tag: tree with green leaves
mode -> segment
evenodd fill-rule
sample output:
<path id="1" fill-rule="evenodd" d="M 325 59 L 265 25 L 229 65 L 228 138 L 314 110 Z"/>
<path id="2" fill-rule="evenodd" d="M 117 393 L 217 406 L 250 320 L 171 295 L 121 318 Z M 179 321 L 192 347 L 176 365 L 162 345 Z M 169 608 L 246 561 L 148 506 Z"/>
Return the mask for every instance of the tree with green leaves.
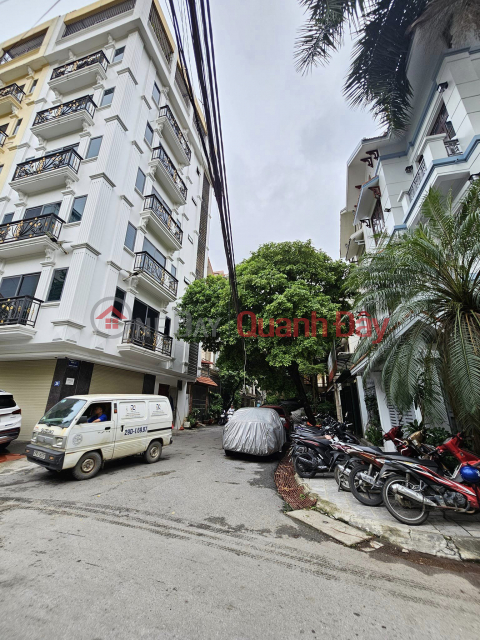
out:
<path id="1" fill-rule="evenodd" d="M 305 8 L 307 16 L 296 43 L 295 56 L 298 70 L 305 72 L 319 64 L 326 63 L 334 52 L 342 46 L 345 32 L 348 28 L 357 34 L 352 63 L 345 85 L 345 94 L 353 106 L 370 106 L 374 114 L 393 131 L 403 130 L 408 124 L 412 91 L 407 75 L 407 63 L 411 41 L 417 29 L 425 39 L 442 37 L 448 47 L 460 43 L 466 34 L 473 32 L 478 36 L 480 32 L 480 3 L 476 0 L 297 0 Z"/>
<path id="2" fill-rule="evenodd" d="M 186 291 L 179 306 L 180 326 L 178 336 L 188 342 L 202 343 L 205 349 L 220 353 L 217 363 L 221 369 L 246 373 L 264 389 L 272 391 L 282 391 L 294 386 L 310 420 L 315 419 L 303 386 L 303 376 L 324 372 L 325 359 L 335 335 L 336 312 L 349 309 L 344 293 L 344 281 L 351 267 L 340 261 L 334 261 L 322 251 L 316 250 L 310 242 L 269 243 L 262 246 L 236 268 L 241 313 L 238 319 L 232 309 L 229 282 L 221 276 L 212 276 L 193 282 Z M 312 319 L 317 320 L 314 332 Z M 256 335 L 249 335 L 253 327 Z M 322 335 L 326 324 L 327 333 Z M 294 319 L 305 319 L 295 323 Z"/>
<path id="3" fill-rule="evenodd" d="M 457 210 L 453 208 L 451 194 L 444 198 L 439 191 L 431 189 L 422 204 L 422 223 L 415 229 L 406 231 L 400 238 L 381 245 L 375 253 L 366 255 L 350 277 L 350 286 L 361 293 L 355 303 L 356 308 L 381 319 L 390 318 L 383 340 L 378 344 L 373 344 L 374 337 L 362 339 L 355 354 L 355 362 L 367 357 L 366 375 L 375 370 L 382 369 L 383 384 L 388 398 L 401 410 L 408 410 L 414 402 L 420 405 L 424 419 L 434 425 L 446 420 L 445 396 L 453 412 L 458 425 L 475 437 L 476 447 L 480 451 L 480 183 L 473 183 Z"/>

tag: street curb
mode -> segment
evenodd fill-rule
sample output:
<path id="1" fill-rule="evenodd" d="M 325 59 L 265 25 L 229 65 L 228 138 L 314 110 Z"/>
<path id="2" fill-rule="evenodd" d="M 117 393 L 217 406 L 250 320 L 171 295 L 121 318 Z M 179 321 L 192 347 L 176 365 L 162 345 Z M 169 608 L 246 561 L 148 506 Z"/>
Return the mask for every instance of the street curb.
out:
<path id="1" fill-rule="evenodd" d="M 395 525 L 390 525 L 377 521 L 365 519 L 351 512 L 341 509 L 333 503 L 322 498 L 312 490 L 304 480 L 295 473 L 295 481 L 304 488 L 305 493 L 316 499 L 316 509 L 328 516 L 339 520 L 378 537 L 383 540 L 407 550 L 461 561 L 480 561 L 480 539 L 463 536 L 452 538 L 439 533 L 425 532 L 401 524 Z"/>

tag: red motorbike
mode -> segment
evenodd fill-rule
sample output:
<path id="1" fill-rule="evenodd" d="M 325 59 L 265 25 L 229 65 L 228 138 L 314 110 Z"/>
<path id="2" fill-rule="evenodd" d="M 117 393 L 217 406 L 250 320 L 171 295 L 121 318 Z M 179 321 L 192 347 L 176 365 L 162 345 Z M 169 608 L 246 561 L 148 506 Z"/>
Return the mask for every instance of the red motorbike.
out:
<path id="1" fill-rule="evenodd" d="M 480 511 L 480 457 L 472 452 L 462 448 L 463 438 L 461 433 L 449 438 L 434 450 L 439 457 L 450 452 L 460 463 L 453 473 L 448 473 L 438 460 L 410 460 L 390 459 L 386 460 L 379 475 L 379 481 L 384 481 L 382 492 L 383 501 L 391 514 L 402 523 L 410 525 L 420 525 L 426 521 L 432 508 L 472 514 Z"/>

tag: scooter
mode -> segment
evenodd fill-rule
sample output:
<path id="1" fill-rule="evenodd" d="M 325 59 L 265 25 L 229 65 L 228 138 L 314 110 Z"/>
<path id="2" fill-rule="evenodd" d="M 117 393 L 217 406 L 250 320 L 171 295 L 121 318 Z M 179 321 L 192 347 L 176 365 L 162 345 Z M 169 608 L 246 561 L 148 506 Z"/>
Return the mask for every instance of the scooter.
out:
<path id="1" fill-rule="evenodd" d="M 223 426 L 228 422 L 228 418 L 227 411 L 225 410 L 223 410 L 218 421 L 218 425 Z"/>
<path id="2" fill-rule="evenodd" d="M 389 512 L 401 523 L 415 526 L 425 523 L 432 509 L 439 509 L 471 514 L 480 512 L 480 457 L 461 447 L 463 440 L 462 433 L 455 435 L 436 448 L 437 455 L 449 453 L 455 456 L 459 463 L 453 474 L 447 473 L 437 460 L 387 460 L 381 470 L 379 480 L 383 482 L 382 493 L 383 501 Z"/>

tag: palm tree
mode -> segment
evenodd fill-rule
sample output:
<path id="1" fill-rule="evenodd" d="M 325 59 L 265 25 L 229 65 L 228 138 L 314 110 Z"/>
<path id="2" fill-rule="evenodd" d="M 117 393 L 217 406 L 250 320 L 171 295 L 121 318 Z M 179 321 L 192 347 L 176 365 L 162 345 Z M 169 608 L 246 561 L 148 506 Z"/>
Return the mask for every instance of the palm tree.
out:
<path id="1" fill-rule="evenodd" d="M 355 305 L 356 309 L 368 312 L 380 322 L 389 317 L 388 328 L 381 343 L 374 345 L 375 336 L 361 340 L 354 358 L 356 362 L 367 358 L 366 375 L 381 368 L 383 384 L 388 398 L 401 410 L 408 410 L 414 402 L 420 405 L 424 419 L 434 424 L 446 419 L 443 397 L 447 399 L 459 426 L 474 435 L 476 447 L 480 451 L 480 181 L 472 185 L 458 207 L 454 210 L 451 194 L 444 198 L 438 190 L 430 190 L 422 205 L 422 223 L 396 240 L 384 241 L 375 253 L 366 255 L 350 278 L 350 288 L 360 292 Z"/>
<path id="2" fill-rule="evenodd" d="M 297 0 L 305 9 L 307 17 L 296 42 L 295 55 L 297 69 L 304 73 L 318 64 L 327 62 L 332 54 L 342 46 L 347 27 L 357 34 L 353 61 L 345 85 L 345 93 L 353 106 L 370 106 L 374 114 L 393 131 L 403 130 L 408 123 L 410 102 L 412 91 L 407 75 L 407 60 L 412 36 L 418 30 L 427 37 L 443 37 L 449 47 L 473 30 L 478 35 L 480 31 L 480 3 L 476 0 Z"/>

